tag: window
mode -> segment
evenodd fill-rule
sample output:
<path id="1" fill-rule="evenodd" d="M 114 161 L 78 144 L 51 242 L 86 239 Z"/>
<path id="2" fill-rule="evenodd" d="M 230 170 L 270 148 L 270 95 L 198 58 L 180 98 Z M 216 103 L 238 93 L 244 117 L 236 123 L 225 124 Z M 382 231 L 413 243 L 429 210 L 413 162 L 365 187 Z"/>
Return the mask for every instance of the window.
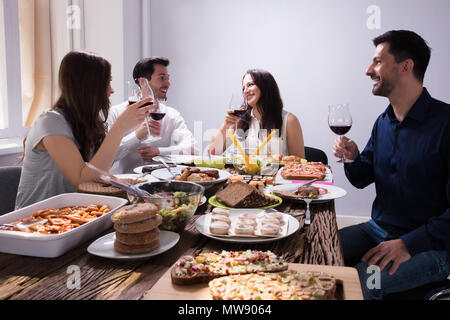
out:
<path id="1" fill-rule="evenodd" d="M 17 0 L 0 0 L 0 66 L 2 71 L 0 74 L 0 114 L 1 118 L 0 123 L 0 138 L 21 138 L 27 133 L 28 129 L 23 126 L 22 113 L 22 109 L 20 69 L 20 52 L 18 20 L 18 4 Z"/>
<path id="2" fill-rule="evenodd" d="M 0 72 L 0 130 L 8 128 L 8 119 L 7 98 L 6 75 L 6 72 Z M 0 0 L 0 70 L 6 70 L 5 42 L 4 23 L 3 4 L 3 0 Z"/>

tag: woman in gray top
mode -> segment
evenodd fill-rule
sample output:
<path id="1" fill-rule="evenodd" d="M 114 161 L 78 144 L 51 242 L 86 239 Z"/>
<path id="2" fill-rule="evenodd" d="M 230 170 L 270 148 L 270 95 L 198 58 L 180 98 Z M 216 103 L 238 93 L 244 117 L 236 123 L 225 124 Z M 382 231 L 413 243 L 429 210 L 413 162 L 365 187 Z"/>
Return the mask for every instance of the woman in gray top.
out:
<path id="1" fill-rule="evenodd" d="M 93 179 L 97 176 L 96 172 L 88 168 L 84 162 L 89 162 L 99 168 L 108 171 L 112 164 L 117 150 L 124 135 L 130 130 L 143 122 L 150 106 L 140 107 L 152 99 L 144 99 L 128 107 L 115 122 L 108 132 L 106 122 L 110 105 L 109 97 L 114 91 L 111 87 L 111 65 L 107 60 L 95 54 L 83 51 L 71 51 L 63 58 L 59 71 L 59 84 L 61 95 L 53 107 L 49 110 L 42 113 L 34 123 L 26 139 L 24 154 L 24 162 L 16 202 L 16 209 L 24 207 L 58 194 L 69 192 L 74 192 L 79 184 Z"/>

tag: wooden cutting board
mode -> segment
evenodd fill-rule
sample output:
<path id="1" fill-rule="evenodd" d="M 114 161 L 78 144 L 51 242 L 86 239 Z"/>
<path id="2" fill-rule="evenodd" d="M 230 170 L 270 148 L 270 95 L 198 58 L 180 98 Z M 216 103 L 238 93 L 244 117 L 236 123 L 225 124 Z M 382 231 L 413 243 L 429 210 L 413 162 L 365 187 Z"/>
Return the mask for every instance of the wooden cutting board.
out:
<path id="1" fill-rule="evenodd" d="M 337 280 L 337 287 L 335 299 L 340 300 L 361 300 L 363 299 L 359 277 L 355 268 L 333 266 L 315 265 L 299 264 L 289 263 L 289 270 L 304 271 L 318 271 L 328 273 L 334 275 Z M 145 300 L 212 300 L 211 296 L 209 292 L 208 284 L 201 284 L 182 286 L 172 284 L 170 275 L 171 267 L 163 276 L 151 289 L 143 298 Z"/>

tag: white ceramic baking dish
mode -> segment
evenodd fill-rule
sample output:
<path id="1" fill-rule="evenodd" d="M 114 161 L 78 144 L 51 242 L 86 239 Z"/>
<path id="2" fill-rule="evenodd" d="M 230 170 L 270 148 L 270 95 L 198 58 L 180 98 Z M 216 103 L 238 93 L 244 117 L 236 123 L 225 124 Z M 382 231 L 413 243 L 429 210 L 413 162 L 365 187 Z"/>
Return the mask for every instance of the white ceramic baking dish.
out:
<path id="1" fill-rule="evenodd" d="M 23 218 L 29 217 L 34 213 L 39 210 L 50 208 L 60 208 L 68 206 L 85 206 L 93 204 L 100 204 L 109 206 L 111 211 L 85 224 L 64 233 L 53 235 L 34 234 L 15 231 L 8 231 L 0 230 L 0 252 L 14 254 L 39 257 L 51 258 L 60 256 L 69 250 L 90 239 L 108 228 L 112 226 L 111 216 L 114 211 L 127 204 L 127 200 L 122 198 L 98 195 L 78 193 L 68 193 L 66 194 L 61 194 L 7 214 L 0 216 L 0 224 L 13 222 Z"/>

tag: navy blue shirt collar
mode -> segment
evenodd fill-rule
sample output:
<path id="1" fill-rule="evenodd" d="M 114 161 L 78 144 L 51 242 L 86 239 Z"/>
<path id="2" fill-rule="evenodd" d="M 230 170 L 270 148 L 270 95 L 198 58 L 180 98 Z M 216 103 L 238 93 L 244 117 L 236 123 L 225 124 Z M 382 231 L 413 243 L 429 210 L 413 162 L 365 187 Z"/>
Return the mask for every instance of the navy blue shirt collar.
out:
<path id="1" fill-rule="evenodd" d="M 432 99 L 426 88 L 424 86 L 422 93 L 404 118 L 411 118 L 418 121 L 422 121 L 425 119 L 428 112 L 429 105 Z M 385 117 L 387 115 L 391 121 L 399 122 L 396 117 L 391 104 L 390 103 L 384 113 Z"/>

